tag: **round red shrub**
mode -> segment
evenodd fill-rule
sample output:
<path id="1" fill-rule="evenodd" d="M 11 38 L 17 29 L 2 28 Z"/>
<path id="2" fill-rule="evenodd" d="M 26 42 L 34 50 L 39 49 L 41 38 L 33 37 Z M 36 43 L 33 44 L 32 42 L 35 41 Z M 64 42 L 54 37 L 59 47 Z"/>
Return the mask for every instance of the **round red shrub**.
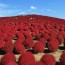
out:
<path id="1" fill-rule="evenodd" d="M 12 41 L 7 41 L 2 49 L 3 51 L 7 53 L 8 52 L 12 52 L 14 47 Z"/>
<path id="2" fill-rule="evenodd" d="M 25 48 L 23 44 L 15 43 L 14 46 L 14 48 L 16 52 L 22 54 L 23 52 L 24 54 L 26 50 L 25 49 Z"/>
<path id="3" fill-rule="evenodd" d="M 6 38 L 7 37 L 7 33 L 3 33 L 3 37 Z"/>
<path id="4" fill-rule="evenodd" d="M 4 40 L 4 36 L 2 32 L 0 30 L 0 40 Z"/>
<path id="5" fill-rule="evenodd" d="M 65 27 L 64 25 L 61 25 L 60 28 L 61 31 L 64 31 Z"/>
<path id="6" fill-rule="evenodd" d="M 46 65 L 42 62 L 41 61 L 37 62 L 37 64 L 35 65 Z"/>
<path id="7" fill-rule="evenodd" d="M 22 42 L 23 42 L 25 38 L 24 37 L 23 33 L 17 32 L 16 34 L 17 38 L 22 40 Z"/>
<path id="8" fill-rule="evenodd" d="M 5 41 L 1 40 L 0 41 L 0 49 L 4 47 L 5 43 Z"/>
<path id="9" fill-rule="evenodd" d="M 53 56 L 49 54 L 46 54 L 42 56 L 41 61 L 46 65 L 55 65 L 56 62 L 54 57 Z"/>
<path id="10" fill-rule="evenodd" d="M 20 56 L 18 61 L 19 65 L 32 65 L 35 61 L 34 55 L 30 52 L 26 52 Z"/>
<path id="11" fill-rule="evenodd" d="M 52 24 L 48 23 L 45 25 L 46 29 L 50 29 L 51 27 L 51 25 Z"/>
<path id="12" fill-rule="evenodd" d="M 39 62 L 36 62 L 30 65 L 46 65 L 41 61 L 37 61 Z"/>
<path id="13" fill-rule="evenodd" d="M 6 38 L 9 40 L 12 40 L 14 37 L 15 31 L 11 30 L 8 34 Z"/>
<path id="14" fill-rule="evenodd" d="M 64 50 L 60 58 L 60 63 L 61 65 L 65 65 L 65 52 Z"/>
<path id="15" fill-rule="evenodd" d="M 49 35 L 47 33 L 43 33 L 42 36 L 44 38 L 47 40 L 49 39 Z"/>
<path id="16" fill-rule="evenodd" d="M 33 32 L 31 33 L 32 37 L 35 37 L 37 35 L 35 34 L 37 33 Z"/>
<path id="17" fill-rule="evenodd" d="M 43 26 L 42 30 L 46 33 L 49 33 L 49 31 Z"/>
<path id="18" fill-rule="evenodd" d="M 31 36 L 30 31 L 24 31 L 23 33 L 26 39 L 27 38 L 31 38 L 32 40 L 32 34 Z"/>
<path id="19" fill-rule="evenodd" d="M 4 65 L 10 61 L 12 61 L 16 62 L 16 59 L 14 54 L 10 52 L 8 53 L 6 53 L 1 59 L 1 64 Z"/>
<path id="20" fill-rule="evenodd" d="M 9 61 L 9 62 L 4 65 L 19 65 L 17 63 L 13 61 Z"/>
<path id="21" fill-rule="evenodd" d="M 35 32 L 35 28 L 32 26 L 30 26 L 30 30 L 33 32 Z"/>
<path id="22" fill-rule="evenodd" d="M 57 35 L 58 41 L 59 39 L 60 44 L 64 43 L 64 38 L 62 33 L 60 31 Z"/>
<path id="23" fill-rule="evenodd" d="M 44 46 L 46 46 L 46 39 L 44 38 L 39 38 L 39 41 L 43 43 Z"/>
<path id="24" fill-rule="evenodd" d="M 26 38 L 24 42 L 25 47 L 28 48 L 32 48 L 34 45 L 34 41 L 32 39 L 28 38 Z"/>
<path id="25" fill-rule="evenodd" d="M 18 27 L 19 30 L 22 30 L 23 28 L 23 24 L 21 22 Z"/>
<path id="26" fill-rule="evenodd" d="M 52 39 L 52 37 L 56 38 L 57 36 L 56 37 L 56 33 L 53 29 L 49 29 L 49 35 Z"/>
<path id="27" fill-rule="evenodd" d="M 55 38 L 51 39 L 48 43 L 48 47 L 50 51 L 54 52 L 58 50 L 59 46 L 59 41 L 56 39 Z"/>
<path id="28" fill-rule="evenodd" d="M 36 32 L 35 38 L 38 40 L 41 36 L 41 34 L 39 33 L 37 34 Z"/>
<path id="29" fill-rule="evenodd" d="M 28 26 L 24 26 L 23 30 L 28 31 L 29 31 L 29 27 Z"/>
<path id="30" fill-rule="evenodd" d="M 19 38 L 13 43 L 16 44 L 17 43 L 22 44 L 24 41 L 20 38 Z"/>
<path id="31" fill-rule="evenodd" d="M 42 42 L 39 41 L 35 43 L 33 48 L 34 52 L 43 52 L 45 47 Z"/>

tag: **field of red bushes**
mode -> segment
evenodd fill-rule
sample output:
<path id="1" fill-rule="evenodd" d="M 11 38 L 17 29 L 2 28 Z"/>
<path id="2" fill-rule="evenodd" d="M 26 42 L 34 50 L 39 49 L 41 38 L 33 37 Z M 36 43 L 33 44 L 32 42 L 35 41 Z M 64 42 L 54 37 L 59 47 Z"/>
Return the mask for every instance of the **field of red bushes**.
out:
<path id="1" fill-rule="evenodd" d="M 31 15 L 23 15 L 19 16 L 5 17 L 1 17 L 0 20 L 0 65 L 65 65 L 65 50 L 64 52 L 65 48 L 65 20 L 57 18 L 46 16 L 38 15 L 34 15 L 35 14 Z"/>

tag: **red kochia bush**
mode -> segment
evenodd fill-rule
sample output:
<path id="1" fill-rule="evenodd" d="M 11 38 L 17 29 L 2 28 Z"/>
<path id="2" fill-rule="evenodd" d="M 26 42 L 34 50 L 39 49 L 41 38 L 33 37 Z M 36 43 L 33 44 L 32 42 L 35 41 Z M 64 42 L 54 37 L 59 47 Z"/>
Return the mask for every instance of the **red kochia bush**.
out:
<path id="1" fill-rule="evenodd" d="M 46 46 L 46 39 L 44 38 L 39 38 L 39 41 L 43 43 L 44 46 Z"/>
<path id="2" fill-rule="evenodd" d="M 47 33 L 43 33 L 42 36 L 44 38 L 47 40 L 49 39 L 49 35 Z"/>
<path id="3" fill-rule="evenodd" d="M 27 31 L 28 30 L 29 32 L 29 26 L 24 26 L 23 30 Z"/>
<path id="4" fill-rule="evenodd" d="M 16 33 L 17 38 L 22 40 L 22 42 L 23 42 L 25 38 L 24 37 L 23 33 L 19 32 Z"/>
<path id="5" fill-rule="evenodd" d="M 7 53 L 8 52 L 12 52 L 14 47 L 12 41 L 7 41 L 2 49 L 3 51 Z"/>
<path id="6" fill-rule="evenodd" d="M 32 37 L 35 37 L 37 35 L 35 34 L 37 33 L 33 32 L 31 33 Z"/>
<path id="7" fill-rule="evenodd" d="M 30 26 L 30 30 L 33 32 L 35 32 L 35 28 L 32 26 Z"/>
<path id="8" fill-rule="evenodd" d="M 30 31 L 23 31 L 23 33 L 26 39 L 27 38 L 31 38 L 32 40 L 32 34 L 31 36 Z"/>
<path id="9" fill-rule="evenodd" d="M 65 65 L 65 52 L 64 50 L 60 58 L 60 63 L 61 65 Z"/>
<path id="10" fill-rule="evenodd" d="M 0 49 L 4 47 L 5 43 L 3 40 L 0 40 Z"/>
<path id="11" fill-rule="evenodd" d="M 41 61 L 37 61 L 39 62 L 36 62 L 30 65 L 46 65 Z"/>
<path id="12" fill-rule="evenodd" d="M 30 52 L 27 52 L 25 53 L 20 56 L 18 61 L 19 65 L 32 65 L 35 61 L 34 55 Z"/>
<path id="13" fill-rule="evenodd" d="M 18 43 L 21 44 L 24 42 L 21 38 L 18 38 L 14 44 Z"/>
<path id="14" fill-rule="evenodd" d="M 53 56 L 49 54 L 47 54 L 43 55 L 43 57 L 41 59 L 42 62 L 46 64 L 44 65 L 55 65 L 56 62 L 54 57 Z"/>
<path id="15" fill-rule="evenodd" d="M 34 41 L 32 39 L 28 38 L 26 40 L 25 38 L 24 44 L 26 48 L 32 48 L 34 45 Z"/>
<path id="16" fill-rule="evenodd" d="M 41 61 L 37 62 L 37 64 L 35 65 L 46 65 L 42 62 Z"/>
<path id="17" fill-rule="evenodd" d="M 4 65 L 19 65 L 17 63 L 13 61 L 9 61 L 9 62 Z"/>
<path id="18" fill-rule="evenodd" d="M 60 44 L 64 43 L 64 37 L 65 33 L 64 36 L 62 32 L 59 32 L 57 35 L 58 41 L 59 39 Z"/>
<path id="19" fill-rule="evenodd" d="M 4 65 L 10 61 L 12 61 L 16 62 L 16 59 L 14 54 L 10 52 L 6 54 L 1 58 L 1 64 Z"/>
<path id="20" fill-rule="evenodd" d="M 49 33 L 49 32 L 43 25 L 42 29 L 45 33 Z"/>
<path id="21" fill-rule="evenodd" d="M 0 30 L 0 40 L 4 40 L 4 35 Z"/>
<path id="22" fill-rule="evenodd" d="M 57 36 L 56 37 L 56 33 L 53 29 L 49 29 L 49 33 L 50 39 L 52 37 L 56 38 Z"/>
<path id="23" fill-rule="evenodd" d="M 48 42 L 48 46 L 49 50 L 54 52 L 55 50 L 56 52 L 59 46 L 59 41 L 57 39 L 53 38 Z"/>
<path id="24" fill-rule="evenodd" d="M 21 54 L 25 52 L 26 51 L 24 45 L 19 43 L 15 43 L 14 46 L 14 48 L 17 53 L 21 53 Z"/>
<path id="25" fill-rule="evenodd" d="M 18 27 L 19 30 L 23 29 L 23 24 L 21 22 Z"/>
<path id="26" fill-rule="evenodd" d="M 34 52 L 43 52 L 44 51 L 44 47 L 45 47 L 42 42 L 39 41 L 35 43 L 33 48 Z"/>

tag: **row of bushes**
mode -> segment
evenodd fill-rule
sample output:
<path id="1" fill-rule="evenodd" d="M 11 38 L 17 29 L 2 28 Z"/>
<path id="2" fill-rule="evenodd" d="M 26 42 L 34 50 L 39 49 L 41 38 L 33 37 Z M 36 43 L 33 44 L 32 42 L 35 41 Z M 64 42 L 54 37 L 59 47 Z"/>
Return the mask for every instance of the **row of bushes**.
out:
<path id="1" fill-rule="evenodd" d="M 26 24 L 18 23 L 11 23 L 7 24 L 3 25 L 5 24 L 0 25 L 0 43 L 1 41 L 0 45 L 1 43 L 0 49 L 4 50 L 6 52 L 12 51 L 14 48 L 16 52 L 20 53 L 22 52 L 20 52 L 23 47 L 23 50 L 33 48 L 34 51 L 36 52 L 40 52 L 44 51 L 44 48 L 47 47 L 48 47 L 50 51 L 57 51 L 58 48 L 60 44 L 65 44 L 65 26 L 61 24 L 59 25 L 55 23 L 53 23 L 53 24 L 48 22 L 44 23 L 44 21 L 41 25 L 41 23 L 39 24 L 35 22 L 31 22 L 30 24 L 24 23 Z M 17 38 L 14 43 L 13 45 L 12 40 L 16 39 L 14 38 Z M 39 41 L 35 43 L 34 40 Z"/>
<path id="2" fill-rule="evenodd" d="M 36 61 L 34 55 L 30 52 L 26 52 L 21 55 L 20 56 L 17 62 L 16 63 L 16 58 L 14 54 L 10 52 L 6 54 L 1 58 L 1 64 L 0 65 L 55 65 L 56 63 L 56 61 L 53 55 L 49 54 L 44 54 L 39 61 Z M 65 60 L 64 62 L 65 58 L 65 51 L 64 51 L 61 56 L 59 60 L 60 60 L 60 64 L 63 65 L 65 65 Z"/>

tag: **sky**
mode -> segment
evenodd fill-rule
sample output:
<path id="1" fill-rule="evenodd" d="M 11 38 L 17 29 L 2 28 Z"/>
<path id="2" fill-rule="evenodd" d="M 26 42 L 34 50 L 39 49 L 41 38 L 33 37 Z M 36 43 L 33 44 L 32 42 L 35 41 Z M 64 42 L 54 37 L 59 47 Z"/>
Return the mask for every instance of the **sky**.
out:
<path id="1" fill-rule="evenodd" d="M 0 17 L 9 16 L 23 15 L 32 14 L 37 14 L 47 16 L 55 17 L 65 19 L 65 0 L 0 0 Z"/>

